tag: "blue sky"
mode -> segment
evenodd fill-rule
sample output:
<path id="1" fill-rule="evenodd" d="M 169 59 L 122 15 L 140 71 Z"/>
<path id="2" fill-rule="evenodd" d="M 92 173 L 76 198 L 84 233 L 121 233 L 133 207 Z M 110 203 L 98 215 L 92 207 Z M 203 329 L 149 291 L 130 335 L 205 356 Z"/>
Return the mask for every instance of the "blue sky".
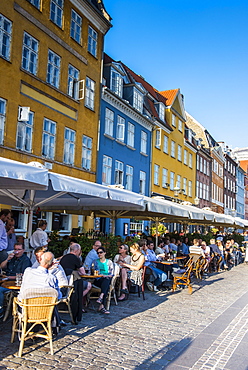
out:
<path id="1" fill-rule="evenodd" d="M 242 0 L 159 0 L 104 0 L 105 8 L 112 18 L 113 27 L 109 31 L 105 38 L 105 52 L 116 60 L 121 60 L 136 73 L 141 75 L 159 91 L 179 88 L 184 96 L 186 110 L 196 119 L 203 124 L 217 141 L 224 141 L 233 148 L 238 147 L 248 147 L 248 139 L 245 131 L 248 125 L 246 110 L 248 99 L 248 0 Z"/>

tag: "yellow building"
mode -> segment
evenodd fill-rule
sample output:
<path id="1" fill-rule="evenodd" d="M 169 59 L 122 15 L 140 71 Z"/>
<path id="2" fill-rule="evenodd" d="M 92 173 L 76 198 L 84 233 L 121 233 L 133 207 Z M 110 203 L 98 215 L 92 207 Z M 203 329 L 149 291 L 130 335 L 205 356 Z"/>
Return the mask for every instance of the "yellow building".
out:
<path id="1" fill-rule="evenodd" d="M 165 196 L 170 199 L 178 199 L 194 203 L 195 199 L 196 171 L 196 148 L 193 137 L 193 132 L 185 126 L 186 118 L 182 94 L 179 89 L 158 92 L 166 99 L 165 112 L 165 119 L 171 128 L 171 131 L 162 125 L 157 125 L 153 138 L 152 170 L 151 183 L 151 190 L 153 195 L 160 195 Z"/>
<path id="2" fill-rule="evenodd" d="M 0 0 L 0 66 L 1 74 L 0 97 L 0 156 L 27 163 L 33 161 L 39 162 L 51 171 L 95 182 L 96 176 L 96 165 L 97 143 L 100 103 L 100 89 L 102 56 L 104 36 L 111 26 L 110 17 L 105 11 L 102 1 L 36 0 Z"/>

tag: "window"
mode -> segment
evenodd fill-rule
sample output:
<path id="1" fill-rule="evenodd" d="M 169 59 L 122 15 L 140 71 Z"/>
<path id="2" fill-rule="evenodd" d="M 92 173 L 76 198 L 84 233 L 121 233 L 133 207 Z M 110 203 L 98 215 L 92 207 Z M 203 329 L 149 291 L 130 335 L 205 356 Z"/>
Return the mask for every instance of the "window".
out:
<path id="1" fill-rule="evenodd" d="M 182 132 L 182 121 L 180 120 L 178 120 L 178 130 Z"/>
<path id="2" fill-rule="evenodd" d="M 159 115 L 159 117 L 163 122 L 165 119 L 165 107 L 163 103 L 159 103 L 158 105 L 158 109 L 159 113 L 158 111 Z"/>
<path id="3" fill-rule="evenodd" d="M 44 118 L 43 127 L 42 147 L 42 156 L 53 160 L 54 159 L 55 151 L 55 147 L 56 127 L 56 122 L 46 118 Z"/>
<path id="4" fill-rule="evenodd" d="M 180 189 L 181 189 L 181 175 L 177 175 L 177 180 L 176 187 Z"/>
<path id="5" fill-rule="evenodd" d="M 182 161 L 182 146 L 178 145 L 178 161 Z"/>
<path id="6" fill-rule="evenodd" d="M 137 109 L 138 111 L 142 113 L 143 111 L 143 97 L 142 93 L 138 92 L 138 90 L 134 88 L 133 97 L 133 107 Z"/>
<path id="7" fill-rule="evenodd" d="M 47 75 L 47 83 L 57 88 L 59 88 L 60 70 L 60 65 L 61 59 L 57 54 L 50 50 L 48 52 L 48 56 Z"/>
<path id="8" fill-rule="evenodd" d="M 175 159 L 175 142 L 173 141 L 171 141 L 171 157 L 174 157 Z"/>
<path id="9" fill-rule="evenodd" d="M 115 162 L 115 185 L 123 185 L 124 166 L 123 164 L 124 163 L 117 160 Z"/>
<path id="10" fill-rule="evenodd" d="M 143 131 L 141 131 L 141 153 L 146 154 L 147 154 L 147 133 Z"/>
<path id="11" fill-rule="evenodd" d="M 164 142 L 163 149 L 164 153 L 167 153 L 168 155 L 168 138 L 165 134 L 164 136 Z"/>
<path id="12" fill-rule="evenodd" d="M 122 97 L 123 89 L 123 79 L 120 73 L 118 73 L 115 69 L 111 68 L 111 78 L 110 89 L 119 96 Z"/>
<path id="13" fill-rule="evenodd" d="M 155 140 L 155 147 L 159 149 L 160 149 L 161 141 L 161 131 L 160 129 L 156 129 Z"/>
<path id="14" fill-rule="evenodd" d="M 164 168 L 162 170 L 162 187 L 167 188 L 168 184 L 168 170 Z"/>
<path id="15" fill-rule="evenodd" d="M 105 155 L 103 157 L 103 162 L 102 179 L 102 184 L 109 185 L 111 184 L 111 180 L 112 164 L 112 158 Z"/>
<path id="16" fill-rule="evenodd" d="M 135 128 L 134 124 L 133 124 L 129 122 L 128 123 L 128 129 L 127 144 L 128 145 L 131 147 L 134 147 L 134 138 Z"/>
<path id="17" fill-rule="evenodd" d="M 61 28 L 62 28 L 63 9 L 64 1 L 65 0 L 50 0 L 50 18 L 55 24 Z"/>
<path id="18" fill-rule="evenodd" d="M 159 185 L 159 171 L 160 167 L 161 166 L 154 164 L 154 183 L 155 185 Z"/>
<path id="19" fill-rule="evenodd" d="M 91 138 L 87 136 L 83 135 L 82 142 L 82 168 L 89 171 L 91 170 L 92 152 L 92 138 Z"/>
<path id="20" fill-rule="evenodd" d="M 204 158 L 200 157 L 200 171 L 203 172 L 203 159 Z"/>
<path id="21" fill-rule="evenodd" d="M 105 114 L 105 134 L 110 135 L 108 136 L 113 136 L 114 117 L 114 112 L 107 108 L 106 107 Z"/>
<path id="22" fill-rule="evenodd" d="M 17 132 L 17 141 L 16 148 L 22 150 L 22 151 L 31 152 L 32 148 L 32 137 L 33 127 L 34 113 L 30 111 L 29 116 L 29 120 L 23 122 L 19 121 L 18 123 Z"/>
<path id="23" fill-rule="evenodd" d="M 24 35 L 23 41 L 22 60 L 22 68 L 31 73 L 35 75 L 36 75 L 37 71 L 38 51 L 38 41 L 31 36 L 25 32 Z"/>
<path id="24" fill-rule="evenodd" d="M 198 154 L 197 155 L 197 160 L 196 164 L 196 168 L 198 171 L 200 167 L 198 166 L 200 166 L 199 161 L 200 163 L 200 158 Z"/>
<path id="25" fill-rule="evenodd" d="M 192 168 L 192 155 L 193 154 L 189 153 L 189 167 Z"/>
<path id="26" fill-rule="evenodd" d="M 86 77 L 86 91 L 85 102 L 85 106 L 93 110 L 94 110 L 94 106 L 95 88 L 95 82 L 88 77 Z"/>
<path id="27" fill-rule="evenodd" d="M 207 166 L 207 162 L 204 158 L 203 165 L 203 170 L 204 174 L 207 174 L 207 169 L 206 164 Z"/>
<path id="28" fill-rule="evenodd" d="M 192 197 L 192 182 L 190 179 L 188 182 L 188 196 L 191 197 Z"/>
<path id="29" fill-rule="evenodd" d="M 71 16 L 71 20 L 70 35 L 73 39 L 79 43 L 81 42 L 82 23 L 82 17 L 72 9 Z"/>
<path id="30" fill-rule="evenodd" d="M 78 99 L 78 86 L 79 76 L 79 72 L 76 68 L 69 64 L 68 69 L 68 95 L 75 99 Z"/>
<path id="31" fill-rule="evenodd" d="M 176 127 L 176 118 L 174 114 L 172 114 L 172 126 Z"/>
<path id="32" fill-rule="evenodd" d="M 0 15 L 0 56 L 8 60 L 10 60 L 10 46 L 11 42 L 12 26 L 12 22 L 10 21 L 5 17 L 1 14 Z"/>
<path id="33" fill-rule="evenodd" d="M 185 178 L 183 178 L 183 183 L 184 195 L 188 194 L 187 193 L 187 179 Z"/>
<path id="34" fill-rule="evenodd" d="M 117 128 L 116 139 L 120 141 L 124 142 L 125 128 L 125 119 L 122 117 L 118 115 L 117 118 Z"/>
<path id="35" fill-rule="evenodd" d="M 75 164 L 74 163 L 75 144 L 75 135 L 76 135 L 75 131 L 68 128 L 65 128 L 64 137 L 64 163 L 71 165 Z"/>
<path id="36" fill-rule="evenodd" d="M 40 0 L 26 0 L 37 8 L 40 9 Z"/>
<path id="37" fill-rule="evenodd" d="M 143 195 L 145 195 L 146 185 L 146 173 L 144 171 L 140 171 L 140 182 L 139 193 Z"/>
<path id="38" fill-rule="evenodd" d="M 96 31 L 90 26 L 88 28 L 88 52 L 89 52 L 95 57 L 97 57 L 97 43 L 98 35 Z"/>
<path id="39" fill-rule="evenodd" d="M 126 168 L 126 189 L 132 191 L 133 183 L 133 167 L 129 165 L 127 165 Z"/>
<path id="40" fill-rule="evenodd" d="M 6 112 L 6 100 L 1 98 L 0 99 L 0 145 L 2 145 L 4 141 L 4 130 L 5 126 Z"/>
<path id="41" fill-rule="evenodd" d="M 173 192 L 174 188 L 174 179 L 175 173 L 174 172 L 170 172 L 170 190 L 172 190 Z"/>
<path id="42" fill-rule="evenodd" d="M 188 162 L 187 157 L 187 151 L 188 150 L 184 149 L 184 163 L 186 166 Z"/>

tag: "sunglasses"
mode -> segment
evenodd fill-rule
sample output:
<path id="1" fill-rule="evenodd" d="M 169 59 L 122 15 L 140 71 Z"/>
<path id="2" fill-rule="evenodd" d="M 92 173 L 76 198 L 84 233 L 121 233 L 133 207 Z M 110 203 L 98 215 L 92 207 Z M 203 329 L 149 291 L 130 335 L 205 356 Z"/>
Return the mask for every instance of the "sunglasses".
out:
<path id="1" fill-rule="evenodd" d="M 103 251 L 99 251 L 99 252 L 96 253 L 98 254 L 103 254 L 104 252 Z"/>

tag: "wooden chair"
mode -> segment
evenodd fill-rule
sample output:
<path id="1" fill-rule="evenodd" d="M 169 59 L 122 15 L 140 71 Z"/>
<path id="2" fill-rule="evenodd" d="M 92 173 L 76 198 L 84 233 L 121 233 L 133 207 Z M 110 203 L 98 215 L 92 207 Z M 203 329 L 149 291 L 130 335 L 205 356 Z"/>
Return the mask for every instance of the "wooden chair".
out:
<path id="1" fill-rule="evenodd" d="M 194 257 L 191 257 L 185 266 L 185 271 L 181 273 L 173 273 L 173 289 L 172 287 L 173 292 L 175 291 L 178 285 L 188 286 L 186 287 L 188 287 L 189 294 L 192 294 L 191 275 L 193 270 L 194 262 Z"/>
<path id="2" fill-rule="evenodd" d="M 23 352 L 24 342 L 29 339 L 35 337 L 40 337 L 46 339 L 50 342 L 50 347 L 51 355 L 53 355 L 52 336 L 52 331 L 51 324 L 54 307 L 56 306 L 58 293 L 54 288 L 45 288 L 43 289 L 35 288 L 33 289 L 28 289 L 23 293 L 24 297 L 21 302 L 16 298 L 14 298 L 13 313 L 13 321 L 11 341 L 13 343 L 16 333 L 19 333 L 20 339 L 19 353 L 18 354 L 20 358 Z M 34 327 L 38 325 L 42 328 L 36 332 L 33 331 Z"/>
<path id="3" fill-rule="evenodd" d="M 58 303 L 58 311 L 61 313 L 69 313 L 70 315 L 71 321 L 74 325 L 75 323 L 72 313 L 70 300 L 74 289 L 73 282 L 73 275 L 69 275 L 68 277 L 67 275 L 68 280 L 68 284 L 69 285 L 60 287 L 60 289 L 64 288 L 65 289 L 65 293 Z M 67 307 L 67 309 L 68 310 L 59 308 L 60 303 L 65 304 Z"/>
<path id="4" fill-rule="evenodd" d="M 145 293 L 144 295 L 145 287 L 145 277 L 147 265 L 146 267 L 145 265 L 141 268 L 143 269 L 142 278 L 142 284 L 141 286 L 133 284 L 129 279 L 127 280 L 128 286 L 128 290 L 130 291 L 131 286 L 137 286 L 138 294 L 139 298 L 140 296 L 140 292 L 142 292 L 142 296 L 144 301 L 145 299 Z"/>

